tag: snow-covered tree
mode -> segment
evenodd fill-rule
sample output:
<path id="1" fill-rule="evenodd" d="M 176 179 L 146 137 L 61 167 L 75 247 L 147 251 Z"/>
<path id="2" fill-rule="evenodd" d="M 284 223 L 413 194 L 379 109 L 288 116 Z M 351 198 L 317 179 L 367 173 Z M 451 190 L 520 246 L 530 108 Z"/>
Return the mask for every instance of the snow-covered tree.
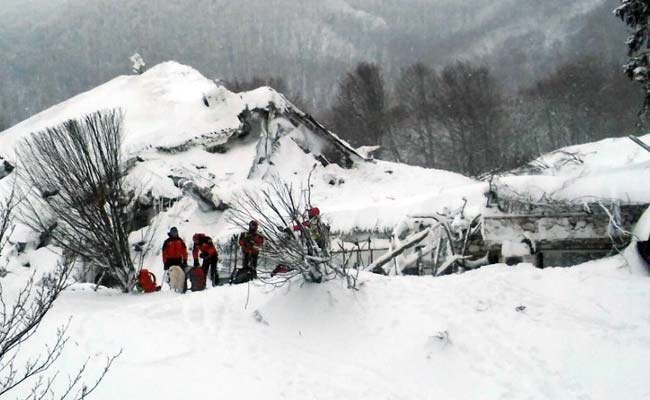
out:
<path id="1" fill-rule="evenodd" d="M 138 53 L 134 53 L 130 58 L 130 60 L 132 64 L 131 68 L 134 74 L 142 74 L 145 70 L 146 64 L 143 59 L 141 55 Z"/>
<path id="2" fill-rule="evenodd" d="M 626 42 L 628 49 L 628 62 L 624 67 L 625 74 L 631 79 L 636 81 L 642 84 L 645 90 L 645 97 L 642 110 L 642 114 L 646 114 L 650 107 L 650 0 L 621 0 L 621 5 L 614 12 L 628 27 L 632 28 L 633 32 L 628 38 Z"/>

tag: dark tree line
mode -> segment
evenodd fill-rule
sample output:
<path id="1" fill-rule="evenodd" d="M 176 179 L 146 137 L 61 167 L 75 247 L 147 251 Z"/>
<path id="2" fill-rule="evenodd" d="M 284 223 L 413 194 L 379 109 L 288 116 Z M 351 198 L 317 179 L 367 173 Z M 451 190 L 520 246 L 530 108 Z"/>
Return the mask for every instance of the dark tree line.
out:
<path id="1" fill-rule="evenodd" d="M 633 133 L 635 129 L 638 92 L 623 77 L 617 64 L 593 58 L 584 58 L 559 66 L 553 73 L 522 90 L 509 91 L 487 67 L 466 62 L 457 62 L 438 70 L 420 62 L 403 69 L 395 85 L 390 89 L 384 80 L 381 67 L 377 64 L 361 63 L 340 80 L 334 106 L 328 116 L 328 122 L 333 130 L 356 146 L 382 146 L 380 157 L 428 167 L 451 170 L 474 176 L 496 169 L 515 168 L 545 152 L 562 147 Z"/>
<path id="2" fill-rule="evenodd" d="M 282 76 L 293 93 L 302 93 L 312 111 L 330 107 L 335 94 L 337 79 L 358 62 L 365 60 L 381 63 L 388 82 L 393 85 L 402 69 L 417 59 L 437 68 L 461 57 L 475 57 L 474 49 L 491 40 L 494 32 L 513 32 L 503 43 L 495 41 L 493 51 L 480 59 L 488 65 L 500 67 L 491 71 L 511 88 L 521 86 L 550 71 L 575 48 L 601 56 L 612 48 L 614 29 L 624 30 L 611 15 L 611 6 L 595 9 L 585 16 L 583 2 L 521 0 L 514 8 L 512 0 L 486 1 L 474 0 L 436 2 L 415 0 L 359 1 L 282 0 L 256 1 L 203 0 L 163 1 L 96 0 L 91 2 L 59 0 L 40 1 L 5 0 L 0 15 L 0 78 L 0 99 L 7 99 L 7 123 L 12 125 L 48 107 L 130 71 L 129 57 L 138 51 L 150 67 L 166 60 L 175 60 L 192 66 L 209 78 L 249 80 L 258 75 Z M 596 17 L 613 20 L 613 28 L 600 23 L 591 25 L 584 36 L 591 41 L 602 29 L 605 39 L 574 45 L 574 33 L 589 25 Z M 537 16 L 538 23 L 526 26 L 523 22 Z M 566 37 L 561 36 L 562 27 L 567 30 Z M 346 2 L 350 7 L 337 7 Z"/>

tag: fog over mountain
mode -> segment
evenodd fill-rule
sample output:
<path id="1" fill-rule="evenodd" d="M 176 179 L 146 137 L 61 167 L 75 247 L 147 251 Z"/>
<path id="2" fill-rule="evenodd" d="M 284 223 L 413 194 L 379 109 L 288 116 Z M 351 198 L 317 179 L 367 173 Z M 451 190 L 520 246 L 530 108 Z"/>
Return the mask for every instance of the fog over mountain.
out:
<path id="1" fill-rule="evenodd" d="M 210 78 L 229 80 L 273 75 L 285 79 L 290 92 L 299 94 L 316 114 L 332 101 L 337 80 L 359 61 L 378 62 L 390 82 L 402 68 L 420 60 L 436 68 L 460 59 L 486 64 L 511 88 L 527 86 L 578 54 L 591 54 L 604 59 L 622 58 L 625 31 L 611 14 L 617 0 L 498 0 L 325 0 L 268 0 L 262 1 L 240 0 L 131 1 L 127 0 L 5 0 L 0 13 L 0 74 L 3 84 L 0 88 L 0 113 L 11 125 L 38 111 L 106 81 L 117 75 L 130 73 L 129 57 L 135 52 L 141 53 L 148 65 L 172 59 L 191 65 Z"/>

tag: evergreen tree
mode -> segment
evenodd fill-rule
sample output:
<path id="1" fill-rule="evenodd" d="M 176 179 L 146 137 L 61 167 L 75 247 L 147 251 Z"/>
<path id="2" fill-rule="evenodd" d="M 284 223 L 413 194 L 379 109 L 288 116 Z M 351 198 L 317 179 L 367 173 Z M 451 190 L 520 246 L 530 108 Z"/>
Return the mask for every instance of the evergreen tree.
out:
<path id="1" fill-rule="evenodd" d="M 650 31 L 649 27 L 650 13 L 650 0 L 621 0 L 621 5 L 614 12 L 626 25 L 633 29 L 632 33 L 628 38 L 626 42 L 628 49 L 628 62 L 624 67 L 625 73 L 629 78 L 642 84 L 645 90 L 645 97 L 641 114 L 645 115 L 650 108 L 650 61 L 649 57 L 650 51 Z"/>

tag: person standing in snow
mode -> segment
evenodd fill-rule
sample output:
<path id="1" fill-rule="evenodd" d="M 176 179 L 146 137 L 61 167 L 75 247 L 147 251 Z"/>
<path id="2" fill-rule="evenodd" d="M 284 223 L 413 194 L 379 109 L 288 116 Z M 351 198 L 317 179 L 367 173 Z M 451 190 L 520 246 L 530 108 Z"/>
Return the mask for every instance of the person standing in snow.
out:
<path id="1" fill-rule="evenodd" d="M 264 242 L 264 238 L 258 233 L 258 222 L 254 220 L 250 221 L 248 231 L 241 233 L 239 239 L 239 246 L 241 247 L 243 255 L 243 270 L 251 270 L 253 278 L 257 278 L 257 263 L 260 249 Z"/>
<path id="2" fill-rule="evenodd" d="M 193 254 L 194 267 L 199 267 L 199 258 L 203 260 L 201 266 L 205 274 L 205 278 L 210 277 L 213 287 L 217 285 L 219 279 L 217 270 L 218 254 L 217 250 L 213 243 L 212 238 L 202 233 L 196 233 L 193 237 L 193 243 L 192 256 Z"/>
<path id="3" fill-rule="evenodd" d="M 302 227 L 298 225 L 294 225 L 293 230 L 296 231 L 301 231 L 301 229 L 307 229 L 311 237 L 323 252 L 327 250 L 326 244 L 327 231 L 329 228 L 327 225 L 323 224 L 320 218 L 320 209 L 317 207 L 311 207 L 306 211 L 307 217 L 302 223 Z"/>
<path id="4" fill-rule="evenodd" d="M 171 266 L 176 265 L 182 267 L 184 270 L 187 266 L 188 252 L 184 241 L 179 236 L 178 230 L 176 227 L 172 227 L 168 233 L 168 237 L 164 242 L 162 249 L 162 258 L 164 266 L 164 270 L 167 271 Z"/>

